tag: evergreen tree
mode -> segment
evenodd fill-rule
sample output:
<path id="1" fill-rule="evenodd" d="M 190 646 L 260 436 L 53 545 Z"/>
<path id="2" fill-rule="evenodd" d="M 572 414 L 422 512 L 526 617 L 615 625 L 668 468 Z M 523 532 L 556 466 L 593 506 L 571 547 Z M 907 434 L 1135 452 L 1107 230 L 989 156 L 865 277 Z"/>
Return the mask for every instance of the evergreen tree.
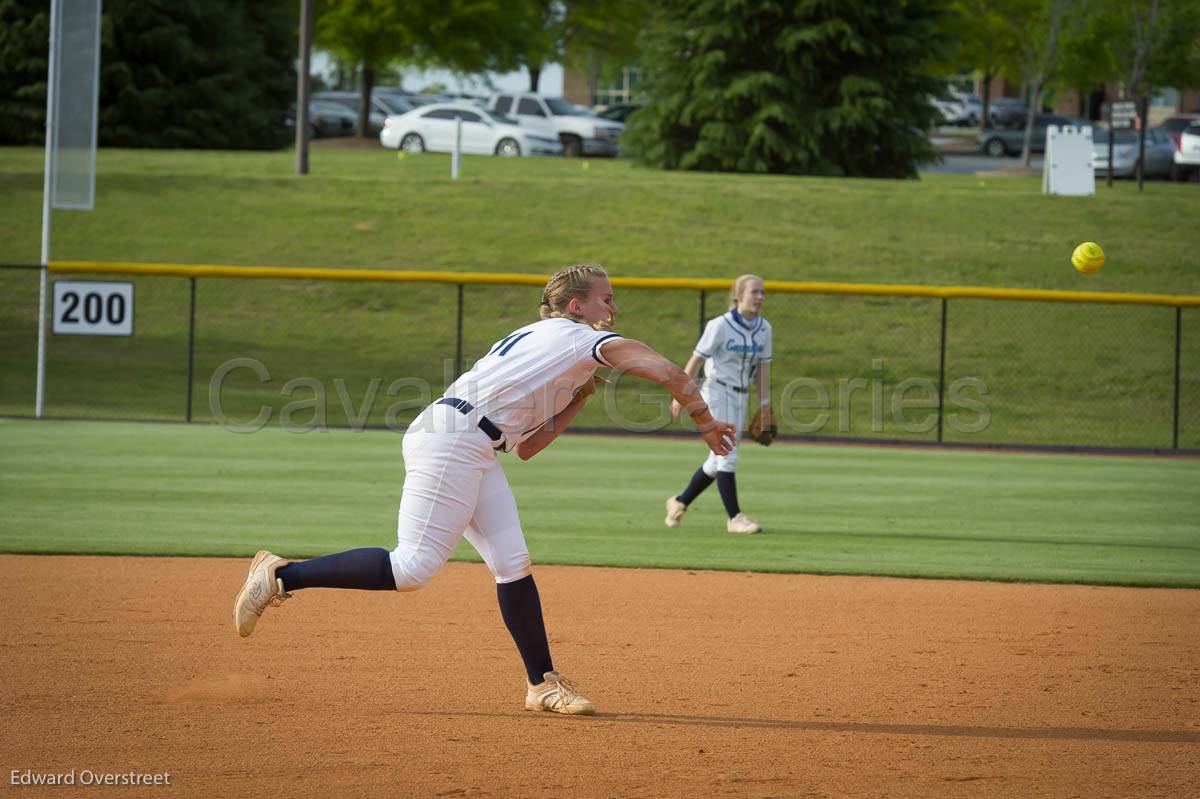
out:
<path id="1" fill-rule="evenodd" d="M 291 0 L 192 0 L 176 3 L 147 3 L 136 0 L 106 0 L 102 25 L 100 143 L 110 146 L 223 149 L 270 149 L 283 146 L 292 138 L 284 123 L 288 104 L 294 101 L 297 9 Z"/>
<path id="2" fill-rule="evenodd" d="M 0 0 L 0 144 L 39 144 L 44 138 L 48 60 L 49 3 L 25 0 Z"/>
<path id="3" fill-rule="evenodd" d="M 943 80 L 933 76 L 932 65 L 946 57 L 947 42 L 944 6 L 939 0 L 807 0 L 790 3 L 763 3 L 756 0 L 666 0 L 642 39 L 643 82 L 638 86 L 648 105 L 630 120 L 626 139 L 641 162 L 670 169 L 888 177 L 914 177 L 918 163 L 933 156 L 923 133 L 939 118 L 929 99 L 943 89 Z"/>
<path id="4" fill-rule="evenodd" d="M 292 0 L 190 0 L 167 3 L 148 3 L 137 0 L 104 0 L 101 24 L 101 62 L 98 139 L 101 146 L 227 149 L 267 149 L 285 146 L 292 138 L 284 122 L 289 103 L 294 102 L 297 10 Z M 49 0 L 0 0 L 0 143 L 35 144 L 43 142 L 45 126 Z"/>

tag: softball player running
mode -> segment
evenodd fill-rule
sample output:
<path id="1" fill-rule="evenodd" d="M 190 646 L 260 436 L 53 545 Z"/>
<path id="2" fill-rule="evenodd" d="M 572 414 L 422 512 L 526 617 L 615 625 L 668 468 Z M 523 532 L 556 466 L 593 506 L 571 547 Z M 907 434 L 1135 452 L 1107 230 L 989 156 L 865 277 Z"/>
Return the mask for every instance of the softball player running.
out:
<path id="1" fill-rule="evenodd" d="M 770 410 L 770 365 L 772 349 L 772 327 L 760 314 L 765 294 L 763 278 L 748 274 L 736 278 L 731 291 L 729 312 L 710 320 L 685 367 L 688 376 L 694 379 L 703 363 L 706 377 L 700 392 L 714 415 L 737 425 L 740 441 L 752 381 L 756 384 L 757 398 L 764 410 Z M 727 527 L 728 532 L 749 534 L 762 531 L 758 523 L 741 511 L 738 501 L 736 479 L 738 454 L 736 445 L 729 453 L 712 452 L 693 476 L 683 492 L 666 500 L 666 527 L 678 527 L 686 510 L 696 497 L 715 481 L 728 516 Z M 673 401 L 672 414 L 678 414 L 680 406 Z"/>
<path id="2" fill-rule="evenodd" d="M 586 403 L 598 367 L 611 367 L 661 384 L 692 416 L 715 457 L 728 455 L 734 447 L 735 426 L 714 420 L 697 386 L 685 372 L 641 342 L 624 339 L 609 330 L 618 310 L 607 274 L 595 265 L 574 265 L 557 272 L 546 285 L 539 311 L 542 319 L 508 334 L 415 419 L 404 435 L 402 447 L 406 473 L 399 510 L 398 543 L 394 549 L 362 548 L 293 563 L 265 551 L 258 552 L 235 602 L 234 619 L 238 634 L 249 637 L 265 608 L 278 605 L 298 590 L 319 587 L 408 591 L 423 587 L 444 564 L 463 535 L 475 547 L 494 576 L 501 614 L 523 661 L 527 678 L 526 709 L 571 714 L 593 714 L 596 707 L 556 672 L 551 659 L 540 602 L 515 502 L 497 456 L 513 451 L 526 460 L 553 442 Z"/>

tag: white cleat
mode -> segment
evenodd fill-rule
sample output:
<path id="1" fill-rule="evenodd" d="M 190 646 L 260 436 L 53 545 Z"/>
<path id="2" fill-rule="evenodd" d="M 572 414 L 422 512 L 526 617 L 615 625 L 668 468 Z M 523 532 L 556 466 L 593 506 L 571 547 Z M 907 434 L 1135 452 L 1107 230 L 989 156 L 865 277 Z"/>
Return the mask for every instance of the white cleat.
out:
<path id="1" fill-rule="evenodd" d="M 676 528 L 680 526 L 682 518 L 688 506 L 678 500 L 674 495 L 666 499 L 666 512 L 665 525 L 669 528 Z"/>
<path id="2" fill-rule="evenodd" d="M 755 520 L 743 513 L 739 513 L 728 520 L 727 527 L 727 531 L 731 533 L 750 534 L 761 532 L 762 528 Z"/>
<path id="3" fill-rule="evenodd" d="M 571 715 L 592 715 L 596 713 L 596 707 L 591 701 L 576 692 L 575 687 L 555 671 L 544 673 L 544 682 L 536 686 L 529 684 L 525 705 L 526 710 L 549 712 Z"/>
<path id="4" fill-rule="evenodd" d="M 277 569 L 288 564 L 286 560 L 264 550 L 258 552 L 252 563 L 245 582 L 235 601 L 234 616 L 235 626 L 240 636 L 247 637 L 252 633 L 259 618 L 267 606 L 278 606 L 292 595 L 283 591 L 282 579 L 276 577 Z"/>

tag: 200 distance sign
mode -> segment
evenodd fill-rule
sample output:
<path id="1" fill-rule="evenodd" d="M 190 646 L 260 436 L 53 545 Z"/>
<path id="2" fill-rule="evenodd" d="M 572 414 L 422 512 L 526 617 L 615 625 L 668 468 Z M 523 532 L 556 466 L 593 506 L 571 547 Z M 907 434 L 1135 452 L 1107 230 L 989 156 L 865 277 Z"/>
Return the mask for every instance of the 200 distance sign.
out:
<path id="1" fill-rule="evenodd" d="M 60 335 L 130 336 L 133 332 L 134 285 L 127 282 L 101 282 L 55 281 L 53 285 L 53 334 Z"/>

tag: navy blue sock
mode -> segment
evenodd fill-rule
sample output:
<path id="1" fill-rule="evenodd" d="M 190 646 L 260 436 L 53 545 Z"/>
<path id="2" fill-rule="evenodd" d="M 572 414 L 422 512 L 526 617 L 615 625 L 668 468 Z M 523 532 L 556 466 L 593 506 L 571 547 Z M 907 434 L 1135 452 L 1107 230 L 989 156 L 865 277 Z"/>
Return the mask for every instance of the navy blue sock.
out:
<path id="1" fill-rule="evenodd" d="M 291 563 L 278 569 L 275 574 L 282 579 L 285 591 L 320 587 L 371 590 L 395 590 L 396 586 L 388 550 L 380 548 L 358 548 L 305 561 Z"/>
<path id="2" fill-rule="evenodd" d="M 700 467 L 693 475 L 688 485 L 683 492 L 675 498 L 685 505 L 690 505 L 695 498 L 712 484 L 715 478 L 708 475 Z"/>
<path id="3" fill-rule="evenodd" d="M 740 512 L 737 492 L 735 472 L 718 471 L 716 478 L 719 493 L 728 515 L 731 519 Z"/>
<path id="4" fill-rule="evenodd" d="M 530 575 L 514 582 L 497 584 L 497 597 L 503 619 L 515 643 L 524 663 L 530 684 L 536 685 L 544 682 L 544 673 L 553 669 L 538 591 L 533 576 Z"/>

